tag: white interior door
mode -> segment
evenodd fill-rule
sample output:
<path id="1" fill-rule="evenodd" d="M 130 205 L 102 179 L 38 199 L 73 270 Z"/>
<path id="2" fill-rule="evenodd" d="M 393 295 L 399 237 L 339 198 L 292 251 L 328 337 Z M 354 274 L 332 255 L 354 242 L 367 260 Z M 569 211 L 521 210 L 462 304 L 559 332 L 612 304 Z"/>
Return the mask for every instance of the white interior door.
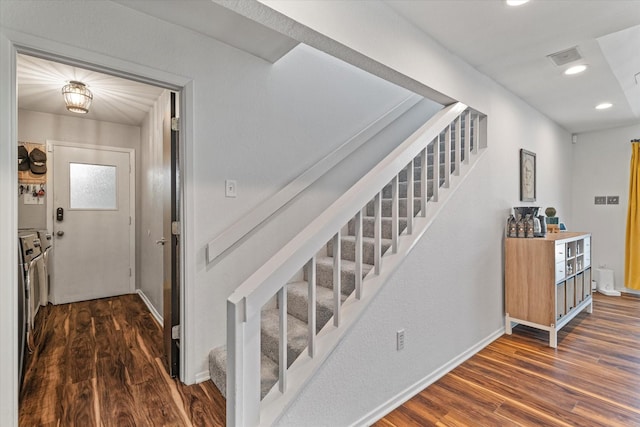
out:
<path id="1" fill-rule="evenodd" d="M 104 149 L 92 147 L 69 146 L 53 144 L 53 227 L 54 241 L 51 298 L 53 303 L 57 304 L 126 294 L 134 291 L 134 230 L 132 194 L 133 150 Z"/>

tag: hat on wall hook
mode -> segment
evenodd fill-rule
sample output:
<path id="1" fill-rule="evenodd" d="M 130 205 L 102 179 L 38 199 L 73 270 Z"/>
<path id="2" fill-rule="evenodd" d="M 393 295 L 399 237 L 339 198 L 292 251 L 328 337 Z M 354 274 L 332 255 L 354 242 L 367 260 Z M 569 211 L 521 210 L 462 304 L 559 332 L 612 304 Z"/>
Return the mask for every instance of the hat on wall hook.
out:
<path id="1" fill-rule="evenodd" d="M 47 170 L 46 163 L 47 158 L 46 153 L 38 148 L 33 148 L 29 155 L 31 173 L 38 175 L 46 174 Z"/>
<path id="2" fill-rule="evenodd" d="M 23 145 L 19 145 L 18 148 L 18 171 L 28 171 L 30 168 L 30 163 L 29 154 L 26 147 Z"/>

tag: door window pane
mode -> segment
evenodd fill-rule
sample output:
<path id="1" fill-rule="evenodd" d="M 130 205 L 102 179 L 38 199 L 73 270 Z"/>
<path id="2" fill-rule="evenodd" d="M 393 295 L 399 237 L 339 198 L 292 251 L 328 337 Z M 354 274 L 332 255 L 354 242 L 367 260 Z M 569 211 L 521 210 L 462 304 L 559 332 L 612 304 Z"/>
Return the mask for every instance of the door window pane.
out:
<path id="1" fill-rule="evenodd" d="M 116 166 L 111 166 L 74 163 L 70 163 L 70 209 L 117 210 L 117 197 Z"/>

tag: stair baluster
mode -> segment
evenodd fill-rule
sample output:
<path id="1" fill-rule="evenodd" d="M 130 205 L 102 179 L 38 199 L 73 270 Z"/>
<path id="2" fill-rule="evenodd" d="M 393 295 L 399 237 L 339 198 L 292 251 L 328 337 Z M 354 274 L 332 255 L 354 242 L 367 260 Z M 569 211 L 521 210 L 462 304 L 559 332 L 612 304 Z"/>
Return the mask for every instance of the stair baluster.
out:
<path id="1" fill-rule="evenodd" d="M 440 153 L 440 132 L 433 142 L 433 147 L 432 168 L 433 174 L 432 187 L 432 191 L 433 191 L 431 200 L 434 202 L 438 202 L 439 191 L 440 185 L 440 169 L 439 165 Z"/>
<path id="2" fill-rule="evenodd" d="M 374 202 L 374 271 L 376 275 L 379 275 L 381 270 L 381 249 L 382 227 L 381 218 L 382 220 L 382 208 L 381 204 L 382 196 L 381 192 L 379 192 L 375 195 Z"/>
<path id="3" fill-rule="evenodd" d="M 362 208 L 356 213 L 355 220 L 355 252 L 354 256 L 355 268 L 355 285 L 356 299 L 360 300 L 362 296 L 362 288 L 363 274 L 362 270 L 363 256 L 363 247 L 362 214 Z"/>
<path id="4" fill-rule="evenodd" d="M 399 180 L 397 175 L 392 180 L 392 192 L 391 196 L 392 217 L 391 221 L 392 252 L 397 254 L 398 246 L 399 224 Z"/>
<path id="5" fill-rule="evenodd" d="M 333 286 L 334 300 L 333 323 L 335 327 L 340 327 L 341 312 L 340 308 L 341 304 L 341 298 L 342 294 L 341 289 L 341 276 L 342 272 L 341 263 L 342 260 L 341 249 L 342 244 L 341 239 L 341 232 L 338 230 L 333 239 Z"/>
<path id="6" fill-rule="evenodd" d="M 465 139 L 464 148 L 465 151 L 464 156 L 464 164 L 469 164 L 469 160 L 471 151 L 471 114 L 469 110 L 464 114 L 465 120 L 465 130 L 464 141 Z"/>
<path id="7" fill-rule="evenodd" d="M 413 234 L 414 214 L 415 216 L 414 207 L 414 160 L 412 159 L 407 166 L 407 179 L 406 183 L 407 191 L 406 197 L 407 211 L 406 215 L 407 223 L 407 235 Z"/>
<path id="8" fill-rule="evenodd" d="M 424 218 L 426 215 L 428 195 L 427 192 L 427 150 L 426 148 L 420 151 L 419 157 L 421 166 L 420 173 L 420 216 Z"/>
<path id="9" fill-rule="evenodd" d="M 309 272 L 308 281 L 308 354 L 312 359 L 315 355 L 316 347 L 315 343 L 316 339 L 317 318 L 316 313 L 317 296 L 316 285 L 316 256 L 314 255 L 307 264 L 307 268 Z"/>
<path id="10" fill-rule="evenodd" d="M 444 142 L 444 181 L 443 188 L 449 188 L 450 184 L 451 168 L 451 126 L 449 126 L 445 129 Z"/>
<path id="11" fill-rule="evenodd" d="M 287 301 L 287 286 L 283 286 L 277 293 L 279 313 L 279 328 L 280 332 L 279 345 L 279 375 L 278 379 L 279 389 L 282 394 L 286 391 L 287 382 L 287 368 L 288 356 L 287 352 L 288 334 L 287 322 L 288 318 Z"/>

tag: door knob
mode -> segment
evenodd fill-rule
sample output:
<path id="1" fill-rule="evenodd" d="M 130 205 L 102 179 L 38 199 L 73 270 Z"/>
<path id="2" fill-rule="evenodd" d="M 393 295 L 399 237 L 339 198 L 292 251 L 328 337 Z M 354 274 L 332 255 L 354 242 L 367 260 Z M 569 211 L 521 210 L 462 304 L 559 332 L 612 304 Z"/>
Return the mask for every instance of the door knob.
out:
<path id="1" fill-rule="evenodd" d="M 159 245 L 164 245 L 167 241 L 164 237 L 158 240 L 157 239 L 155 243 Z"/>
<path id="2" fill-rule="evenodd" d="M 64 231 L 60 230 L 56 232 L 56 235 L 60 237 L 62 237 L 64 235 Z"/>

